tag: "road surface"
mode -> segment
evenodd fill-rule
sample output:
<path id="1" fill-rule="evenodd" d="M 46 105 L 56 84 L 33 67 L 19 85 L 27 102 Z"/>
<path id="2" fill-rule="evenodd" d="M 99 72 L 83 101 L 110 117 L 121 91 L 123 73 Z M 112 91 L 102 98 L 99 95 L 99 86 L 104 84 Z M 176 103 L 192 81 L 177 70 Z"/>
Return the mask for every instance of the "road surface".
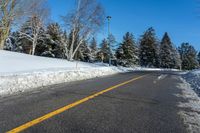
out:
<path id="1" fill-rule="evenodd" d="M 70 83 L 66 83 L 47 87 L 44 88 L 10 97 L 0 98 L 0 133 L 3 133 L 8 131 L 30 133 L 183 133 L 187 132 L 186 127 L 177 112 L 181 109 L 177 107 L 177 103 L 184 100 L 174 95 L 182 93 L 177 87 L 177 83 L 181 83 L 177 72 L 133 72 L 131 73 L 121 74 L 100 78 Z"/>

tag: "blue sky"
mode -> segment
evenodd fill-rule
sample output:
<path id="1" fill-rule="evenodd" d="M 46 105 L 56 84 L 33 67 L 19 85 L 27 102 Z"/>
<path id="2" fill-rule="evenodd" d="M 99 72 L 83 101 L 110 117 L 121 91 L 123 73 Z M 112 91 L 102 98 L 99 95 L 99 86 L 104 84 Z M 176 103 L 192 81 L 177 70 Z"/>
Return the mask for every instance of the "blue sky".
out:
<path id="1" fill-rule="evenodd" d="M 147 28 L 152 27 L 156 30 L 156 32 L 158 39 L 161 39 L 163 35 L 167 30 L 171 38 L 173 43 L 178 46 L 183 42 L 188 42 L 195 46 L 196 50 L 200 50 L 200 0 L 99 0 L 105 8 L 106 14 L 112 16 L 111 25 L 111 32 L 116 38 L 119 43 L 122 39 L 123 35 L 128 31 L 133 33 L 136 39 L 140 37 Z M 52 20 L 59 22 L 61 22 L 60 16 L 68 13 L 72 8 L 75 0 L 49 0 L 52 12 Z M 98 41 L 107 36 L 107 30 L 106 25 L 97 36 Z"/>

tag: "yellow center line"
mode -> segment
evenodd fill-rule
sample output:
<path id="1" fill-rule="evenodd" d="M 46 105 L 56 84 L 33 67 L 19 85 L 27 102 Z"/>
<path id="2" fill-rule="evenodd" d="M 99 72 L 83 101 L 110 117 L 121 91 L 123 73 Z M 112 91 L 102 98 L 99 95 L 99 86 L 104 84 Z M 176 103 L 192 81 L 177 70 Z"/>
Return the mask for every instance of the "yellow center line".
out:
<path id="1" fill-rule="evenodd" d="M 58 109 L 54 111 L 44 115 L 31 121 L 24 124 L 9 131 L 6 133 L 18 133 L 33 126 L 46 120 L 52 117 L 62 113 L 63 112 L 68 110 L 83 103 L 96 97 L 112 90 L 127 84 L 132 82 L 136 80 L 138 80 L 144 77 L 145 75 L 141 76 L 138 76 L 140 77 L 134 78 L 132 79 L 119 84 L 106 89 L 102 91 L 101 91 L 89 96 L 75 102 L 63 107 Z"/>

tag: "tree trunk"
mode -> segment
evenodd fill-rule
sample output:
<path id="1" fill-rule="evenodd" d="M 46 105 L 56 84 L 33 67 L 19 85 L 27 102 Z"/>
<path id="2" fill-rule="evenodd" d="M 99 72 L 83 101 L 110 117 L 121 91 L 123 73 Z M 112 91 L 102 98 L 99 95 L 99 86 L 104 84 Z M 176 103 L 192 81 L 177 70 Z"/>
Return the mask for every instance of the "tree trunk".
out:
<path id="1" fill-rule="evenodd" d="M 75 55 L 83 41 L 84 40 L 80 40 L 77 46 L 73 52 L 72 54 L 72 58 L 74 58 Z"/>
<path id="2" fill-rule="evenodd" d="M 70 49 L 68 59 L 70 61 L 74 60 L 73 59 L 73 55 L 72 57 L 73 51 L 73 49 Z"/>
<path id="3" fill-rule="evenodd" d="M 32 49 L 30 47 L 29 52 L 30 56 L 32 53 Z"/>
<path id="4" fill-rule="evenodd" d="M 68 59 L 70 61 L 74 60 L 73 59 L 73 51 L 74 43 L 74 39 L 72 39 L 72 41 L 69 52 Z"/>
<path id="5" fill-rule="evenodd" d="M 4 48 L 4 44 L 5 40 L 3 38 L 0 42 L 0 50 L 3 50 Z"/>
<path id="6" fill-rule="evenodd" d="M 32 55 L 34 55 L 35 54 L 36 42 L 34 39 L 32 46 L 33 44 L 32 49 Z"/>
<path id="7" fill-rule="evenodd" d="M 35 45 L 33 45 L 32 50 L 32 55 L 36 54 L 35 53 L 35 47 L 36 49 Z"/>

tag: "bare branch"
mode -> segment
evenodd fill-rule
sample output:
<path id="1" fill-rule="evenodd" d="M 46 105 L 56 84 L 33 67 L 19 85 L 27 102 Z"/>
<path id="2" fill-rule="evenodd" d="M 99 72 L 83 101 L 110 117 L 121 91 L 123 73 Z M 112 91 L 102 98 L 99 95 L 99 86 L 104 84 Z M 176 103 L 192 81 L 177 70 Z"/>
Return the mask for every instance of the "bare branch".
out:
<path id="1" fill-rule="evenodd" d="M 70 45 L 69 54 L 69 60 L 72 60 L 77 50 L 83 41 L 84 40 L 88 38 L 90 34 L 95 34 L 101 27 L 104 23 L 104 11 L 101 5 L 95 0 L 77 0 L 76 3 L 76 9 L 74 10 L 70 13 L 65 16 L 62 17 L 63 21 L 65 24 L 69 29 L 69 31 L 72 31 L 72 40 Z M 75 45 L 74 43 L 75 43 L 74 39 L 80 37 L 82 37 L 81 38 L 78 44 Z"/>
<path id="2" fill-rule="evenodd" d="M 27 17 L 36 12 L 36 11 L 41 13 L 41 11 L 43 6 L 43 9 L 45 6 L 41 4 L 45 0 L 0 0 L 0 37 L 0 49 L 3 49 L 4 47 L 4 43 L 9 34 L 11 27 L 22 23 L 23 22 L 19 23 L 19 21 L 25 21 Z M 45 14 L 47 17 L 47 11 L 46 13 L 42 13 L 45 17 Z M 40 7 L 40 8 L 36 8 L 36 7 Z"/>

